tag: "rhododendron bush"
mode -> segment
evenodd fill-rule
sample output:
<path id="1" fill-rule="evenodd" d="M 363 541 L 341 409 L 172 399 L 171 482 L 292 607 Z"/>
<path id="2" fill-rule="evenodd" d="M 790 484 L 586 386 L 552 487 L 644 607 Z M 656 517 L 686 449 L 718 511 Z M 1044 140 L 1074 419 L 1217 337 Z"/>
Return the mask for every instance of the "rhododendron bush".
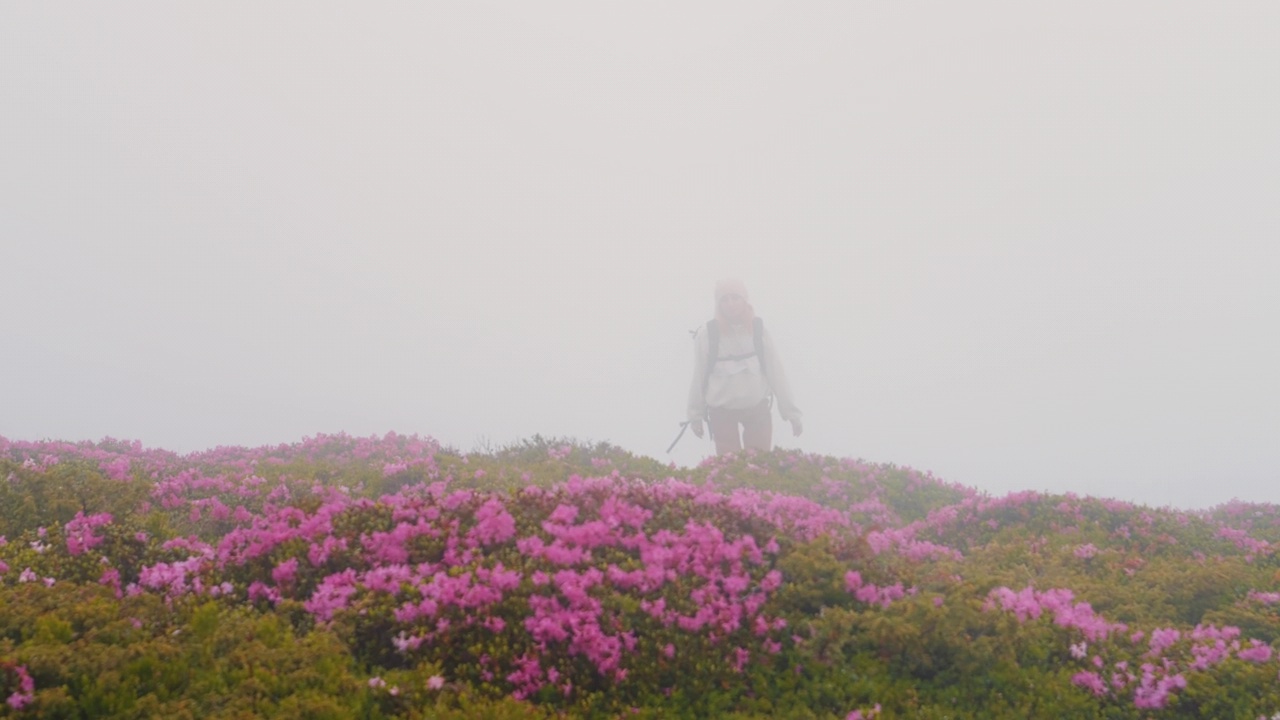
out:
<path id="1" fill-rule="evenodd" d="M 1024 493 L 995 498 L 904 468 L 781 451 L 709 459 L 696 469 L 675 468 L 604 445 L 535 439 L 488 453 L 458 453 L 428 439 L 391 434 L 384 437 L 321 436 L 278 447 L 224 448 L 183 456 L 114 440 L 86 443 L 0 441 L 0 711 L 19 717 L 565 717 L 1028 718 L 1269 717 L 1280 711 L 1280 565 L 1280 514 L 1275 506 L 1232 504 L 1193 513 L 1091 498 Z"/>

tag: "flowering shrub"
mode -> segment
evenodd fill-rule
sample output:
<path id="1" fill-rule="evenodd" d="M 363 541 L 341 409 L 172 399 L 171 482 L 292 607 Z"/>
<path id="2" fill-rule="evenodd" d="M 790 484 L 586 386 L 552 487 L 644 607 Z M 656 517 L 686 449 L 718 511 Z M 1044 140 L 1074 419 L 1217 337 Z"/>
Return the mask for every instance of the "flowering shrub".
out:
<path id="1" fill-rule="evenodd" d="M 476 717 L 1258 717 L 1280 708 L 1276 643 L 1280 638 L 1280 514 L 1274 506 L 1232 504 L 1201 513 L 1154 509 L 1100 499 L 1021 493 L 995 499 L 908 469 L 781 451 L 717 457 L 683 471 L 611 447 L 540 438 L 487 453 L 458 454 L 426 438 L 390 434 L 379 439 L 329 435 L 267 448 L 224 448 L 183 456 L 113 440 L 85 443 L 0 441 L 0 654 L 7 714 L 58 717 Z"/>
<path id="2" fill-rule="evenodd" d="M 0 670 L 4 671 L 14 688 L 12 693 L 7 695 L 6 704 L 14 710 L 20 710 L 27 706 L 34 699 L 34 682 L 24 666 L 5 661 L 0 661 Z"/>

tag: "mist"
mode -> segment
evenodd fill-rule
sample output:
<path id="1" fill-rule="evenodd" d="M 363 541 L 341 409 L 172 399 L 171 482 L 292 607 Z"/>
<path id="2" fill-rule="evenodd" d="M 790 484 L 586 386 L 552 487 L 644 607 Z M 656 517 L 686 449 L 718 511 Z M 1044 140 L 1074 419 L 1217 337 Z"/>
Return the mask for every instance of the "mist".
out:
<path id="1" fill-rule="evenodd" d="M 318 433 L 420 433 L 467 451 L 540 435 L 609 443 L 685 467 L 714 449 L 687 434 L 670 454 L 694 366 L 690 332 L 712 316 L 715 280 L 740 276 L 774 338 L 806 421 L 798 439 L 774 414 L 777 445 L 916 468 L 992 493 L 1047 489 L 1194 509 L 1232 500 L 1280 502 L 1280 91 L 1280 5 L 1081 2 L 1054 8 L 993 1 L 946 8 L 916 3 L 653 3 L 628 8 L 580 2 L 372 7 L 230 3 L 201 8 L 131 1 L 107 7 L 9 3 L 0 9 L 0 297 L 5 313 L 0 368 L 0 436 L 22 440 L 126 438 L 177 451 L 293 442 Z"/>

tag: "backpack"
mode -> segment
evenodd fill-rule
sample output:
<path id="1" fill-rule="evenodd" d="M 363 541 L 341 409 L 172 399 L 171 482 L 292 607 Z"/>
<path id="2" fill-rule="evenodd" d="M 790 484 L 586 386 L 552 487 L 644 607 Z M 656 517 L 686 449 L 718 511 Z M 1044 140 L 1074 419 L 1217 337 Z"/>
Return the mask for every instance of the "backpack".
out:
<path id="1" fill-rule="evenodd" d="M 718 354 L 720 334 L 717 321 L 713 318 L 706 323 L 706 327 L 708 338 L 708 350 L 706 368 L 703 386 L 704 392 L 712 374 L 715 364 L 721 359 Z M 753 338 L 754 352 L 750 354 L 725 357 L 724 360 L 740 360 L 755 356 L 758 360 L 762 374 L 767 380 L 767 371 L 763 346 L 763 322 L 761 318 L 756 316 L 753 323 Z"/>

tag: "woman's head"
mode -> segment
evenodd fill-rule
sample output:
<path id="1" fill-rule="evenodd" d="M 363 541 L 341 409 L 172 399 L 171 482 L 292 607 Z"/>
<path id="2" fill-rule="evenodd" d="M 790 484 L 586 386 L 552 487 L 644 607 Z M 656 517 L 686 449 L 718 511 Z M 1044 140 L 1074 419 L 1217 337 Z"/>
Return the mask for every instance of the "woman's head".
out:
<path id="1" fill-rule="evenodd" d="M 732 278 L 720 280 L 715 286 L 716 316 L 718 322 L 725 327 L 742 327 L 751 325 L 754 320 L 754 311 L 749 302 L 749 298 L 745 284 L 740 279 Z"/>

